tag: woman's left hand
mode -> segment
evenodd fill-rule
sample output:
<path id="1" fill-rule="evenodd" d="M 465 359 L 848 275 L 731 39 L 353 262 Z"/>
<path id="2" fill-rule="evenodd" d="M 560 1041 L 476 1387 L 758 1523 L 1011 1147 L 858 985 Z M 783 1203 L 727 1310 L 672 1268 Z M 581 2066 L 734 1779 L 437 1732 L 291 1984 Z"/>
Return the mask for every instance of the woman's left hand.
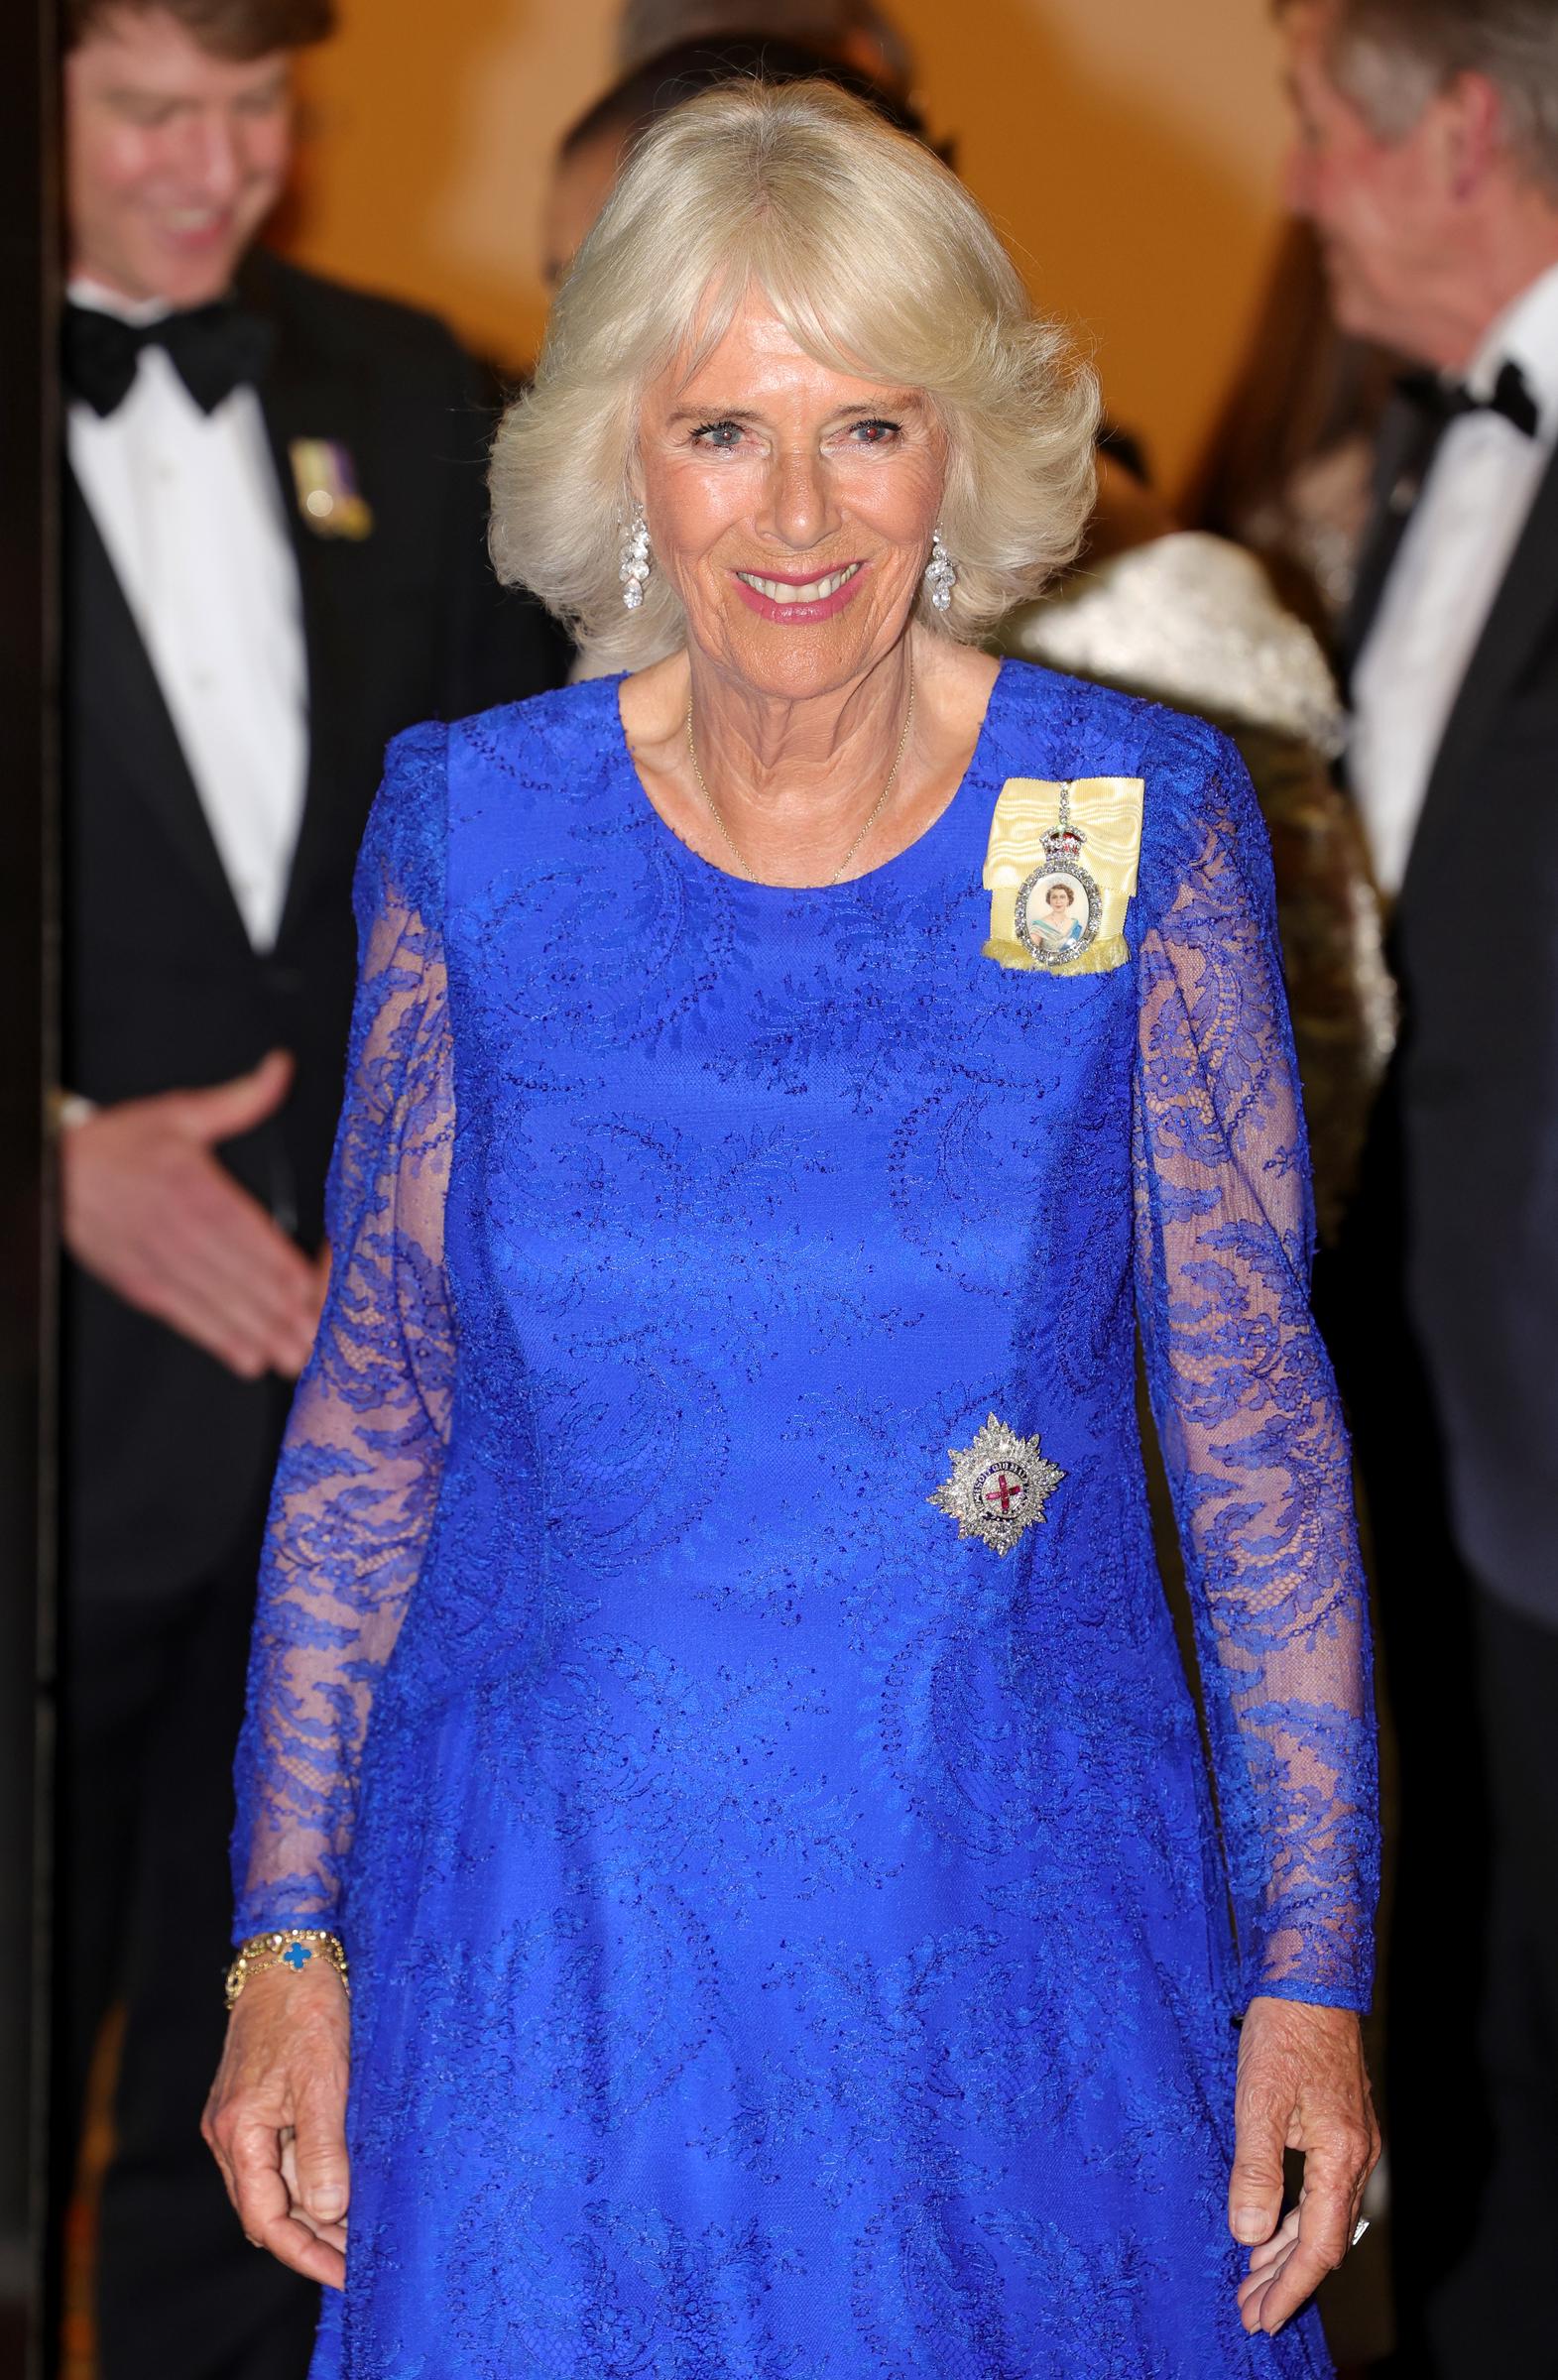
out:
<path id="1" fill-rule="evenodd" d="M 1352 2241 L 1367 2182 L 1378 2158 L 1380 2145 L 1363 2053 L 1360 2021 L 1349 2011 L 1258 1995 L 1249 2005 L 1241 2032 L 1236 2098 L 1236 2155 L 1229 2195 L 1229 2228 L 1252 2252 L 1249 2274 L 1238 2292 L 1246 2331 L 1274 2332 L 1309 2297 L 1329 2270 L 1340 2264 Z M 1284 2153 L 1289 2148 L 1303 2152 L 1304 2170 L 1299 2204 L 1281 2221 Z"/>

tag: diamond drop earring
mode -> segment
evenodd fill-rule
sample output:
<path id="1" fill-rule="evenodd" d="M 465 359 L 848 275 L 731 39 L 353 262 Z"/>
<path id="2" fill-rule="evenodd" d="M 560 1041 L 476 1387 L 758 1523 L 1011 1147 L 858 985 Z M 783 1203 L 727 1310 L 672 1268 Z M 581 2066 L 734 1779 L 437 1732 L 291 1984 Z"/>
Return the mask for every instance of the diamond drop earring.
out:
<path id="1" fill-rule="evenodd" d="M 644 601 L 644 583 L 650 574 L 650 539 L 643 507 L 638 507 L 623 534 L 619 574 L 622 584 L 622 600 L 626 610 L 635 611 Z"/>
<path id="2" fill-rule="evenodd" d="M 924 580 L 932 607 L 943 613 L 948 609 L 956 582 L 956 572 L 948 556 L 938 525 L 933 534 L 931 556 L 924 572 Z"/>

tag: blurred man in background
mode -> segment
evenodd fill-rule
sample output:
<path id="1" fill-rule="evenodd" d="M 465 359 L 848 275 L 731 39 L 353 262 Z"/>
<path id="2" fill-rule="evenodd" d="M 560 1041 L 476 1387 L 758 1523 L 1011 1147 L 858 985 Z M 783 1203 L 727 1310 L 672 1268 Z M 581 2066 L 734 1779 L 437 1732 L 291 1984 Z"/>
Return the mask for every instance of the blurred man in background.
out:
<path id="1" fill-rule="evenodd" d="M 929 144 L 928 128 L 913 105 L 833 52 L 779 34 L 772 28 L 753 34 L 701 34 L 659 53 L 627 71 L 571 124 L 557 144 L 544 202 L 542 222 L 542 279 L 553 293 L 609 197 L 629 149 L 661 117 L 702 92 L 732 79 L 785 83 L 817 76 L 831 79 L 871 106 L 892 126 Z M 781 15 L 779 0 L 767 0 Z"/>
<path id="2" fill-rule="evenodd" d="M 1298 126 L 1290 200 L 1319 230 L 1339 324 L 1420 363 L 1381 434 L 1377 516 L 1346 634 L 1354 722 L 1347 768 L 1391 920 L 1404 1022 L 1339 1302 L 1339 1345 L 1375 1525 L 1385 1656 L 1401 1750 L 1402 1853 L 1388 2014 L 1392 2185 L 1405 2371 L 1558 2374 L 1548 2272 L 1558 2224 L 1558 10 L 1539 0 L 1278 0 Z M 1480 1990 L 1482 2147 L 1456 2111 L 1459 2002 L 1470 1982 L 1442 1889 L 1476 1882 L 1479 1724 L 1494 1865 Z"/>
<path id="3" fill-rule="evenodd" d="M 856 71 L 899 99 L 907 98 L 915 81 L 913 52 L 899 27 L 871 0 L 625 0 L 618 23 L 616 50 L 618 73 L 626 76 L 670 49 L 693 42 L 773 39 L 809 48 Z"/>
<path id="4" fill-rule="evenodd" d="M 349 880 L 387 738 L 416 719 L 470 710 L 558 681 L 566 659 L 537 610 L 498 591 L 485 556 L 485 395 L 467 359 L 433 319 L 297 272 L 252 245 L 289 173 L 293 53 L 329 32 L 331 0 L 68 0 L 65 73 L 69 286 L 66 310 L 65 1017 L 61 1111 L 65 1240 L 63 1735 L 57 2157 L 68 2187 L 89 2055 L 111 2001 L 127 2010 L 97 2262 L 103 2380 L 283 2380 L 307 2364 L 313 2293 L 240 2238 L 197 2127 L 222 2033 L 231 1771 L 266 1492 L 292 1380 L 307 1357 L 322 1285 L 322 1191 L 344 1064 L 355 958 Z"/>

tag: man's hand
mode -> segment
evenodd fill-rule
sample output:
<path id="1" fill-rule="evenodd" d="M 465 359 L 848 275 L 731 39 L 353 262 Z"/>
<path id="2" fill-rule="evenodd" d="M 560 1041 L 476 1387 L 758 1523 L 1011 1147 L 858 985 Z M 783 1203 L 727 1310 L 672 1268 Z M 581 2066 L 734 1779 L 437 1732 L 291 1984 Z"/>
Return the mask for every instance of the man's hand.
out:
<path id="1" fill-rule="evenodd" d="M 312 1264 L 214 1157 L 214 1146 L 255 1127 L 280 1108 L 293 1079 L 292 1059 L 274 1051 L 252 1073 L 210 1088 L 174 1092 L 106 1107 L 64 1131 L 61 1142 L 64 1241 L 74 1258 L 125 1300 L 170 1325 L 247 1379 L 273 1369 L 291 1377 L 300 1371 L 310 1351 L 322 1295 L 323 1267 Z"/>
<path id="2" fill-rule="evenodd" d="M 1263 1996 L 1252 2000 L 1241 2031 L 1236 2101 L 1236 2155 L 1229 2195 L 1229 2228 L 1254 2252 L 1238 2299 L 1246 2331 L 1273 2332 L 1294 2314 L 1348 2250 L 1380 2146 L 1363 2055 L 1359 2019 L 1350 2012 Z M 1304 2175 L 1299 2203 L 1280 2224 L 1284 2148 L 1303 2151 Z"/>
<path id="3" fill-rule="evenodd" d="M 349 2177 L 344 2131 L 349 2050 L 349 2019 L 345 1989 L 334 1968 L 319 1959 L 299 1974 L 278 1966 L 251 1975 L 232 2012 L 222 2059 L 200 2126 L 247 2237 L 293 2269 L 325 2286 L 343 2287 Z"/>

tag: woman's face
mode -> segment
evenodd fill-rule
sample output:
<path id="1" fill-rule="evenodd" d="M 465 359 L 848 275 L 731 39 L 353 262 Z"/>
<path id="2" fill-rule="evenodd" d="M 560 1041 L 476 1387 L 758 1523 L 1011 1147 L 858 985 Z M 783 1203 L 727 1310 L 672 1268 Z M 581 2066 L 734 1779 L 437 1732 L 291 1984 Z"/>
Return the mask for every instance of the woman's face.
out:
<path id="1" fill-rule="evenodd" d="M 799 697 L 847 685 L 890 649 L 904 631 L 937 522 L 945 474 L 946 440 L 927 398 L 915 391 L 839 374 L 802 352 L 759 296 L 751 296 L 705 363 L 688 379 L 676 363 L 645 392 L 641 413 L 638 480 L 657 567 L 667 575 L 686 608 L 690 641 L 715 664 L 765 694 Z"/>

